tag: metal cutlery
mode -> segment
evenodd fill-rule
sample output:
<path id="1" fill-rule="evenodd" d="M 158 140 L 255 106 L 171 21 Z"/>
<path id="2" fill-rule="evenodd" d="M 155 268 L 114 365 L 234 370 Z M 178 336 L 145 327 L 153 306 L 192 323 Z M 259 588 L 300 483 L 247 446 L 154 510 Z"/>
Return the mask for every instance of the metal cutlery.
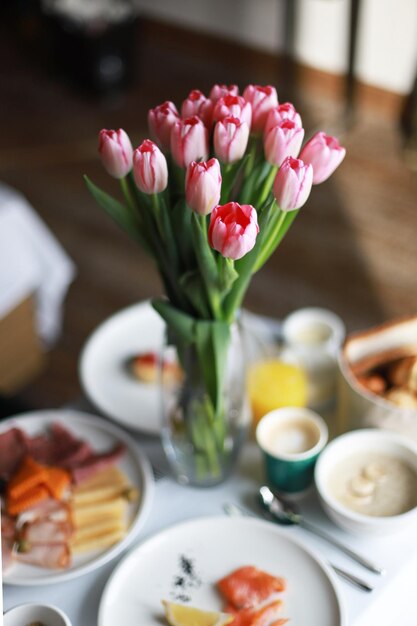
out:
<path id="1" fill-rule="evenodd" d="M 368 592 L 373 592 L 373 587 L 367 582 L 353 574 L 337 566 L 330 562 L 326 562 L 341 578 L 363 591 Z M 260 517 L 264 518 L 262 514 L 257 515 L 254 513 L 235 503 L 229 503 L 231 502 L 223 504 L 223 509 L 228 516 L 244 516 L 257 518 Z"/>
<path id="2" fill-rule="evenodd" d="M 275 521 L 281 524 L 296 524 L 325 540 L 343 552 L 353 560 L 372 572 L 380 575 L 385 573 L 384 569 L 369 560 L 356 552 L 320 528 L 310 523 L 300 514 L 296 505 L 288 500 L 281 494 L 274 492 L 268 487 L 264 485 L 259 489 L 259 493 L 262 505 Z"/>

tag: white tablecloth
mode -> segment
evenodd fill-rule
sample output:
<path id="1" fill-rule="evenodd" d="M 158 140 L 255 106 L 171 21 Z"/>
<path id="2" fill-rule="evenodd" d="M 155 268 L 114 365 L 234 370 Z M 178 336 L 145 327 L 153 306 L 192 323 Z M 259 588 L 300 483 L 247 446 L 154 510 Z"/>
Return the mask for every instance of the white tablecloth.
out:
<path id="1" fill-rule="evenodd" d="M 360 591 L 340 580 L 340 588 L 346 603 L 349 626 L 417 626 L 417 603 L 414 596 L 417 579 L 417 530 L 412 528 L 409 532 L 388 537 L 363 539 L 346 534 L 331 523 L 319 507 L 315 493 L 311 492 L 299 503 L 306 517 L 387 569 L 387 574 L 381 577 L 368 572 L 350 560 L 334 548 L 300 528 L 294 527 L 285 527 L 285 532 L 296 537 L 325 558 L 373 583 L 376 589 L 369 594 Z M 182 487 L 169 478 L 164 478 L 156 484 L 154 504 L 150 516 L 135 543 L 141 542 L 158 531 L 183 520 L 201 516 L 223 514 L 223 503 L 233 501 L 249 507 L 253 506 L 255 493 L 262 480 L 262 468 L 258 450 L 250 443 L 242 455 L 240 465 L 234 476 L 222 485 L 209 489 L 199 489 Z M 20 603 L 32 601 L 56 604 L 68 614 L 74 626 L 95 626 L 101 594 L 108 578 L 120 558 L 95 571 L 73 580 L 47 587 L 27 588 L 6 586 L 4 590 L 4 610 Z M 161 447 L 157 438 L 135 435 L 136 440 L 155 466 L 163 466 L 164 462 Z"/>
<path id="2" fill-rule="evenodd" d="M 0 319 L 6 315 L 17 305 L 30 294 L 35 294 L 36 310 L 36 321 L 38 334 L 45 343 L 51 343 L 58 336 L 61 325 L 61 306 L 69 285 L 74 276 L 75 270 L 74 265 L 55 238 L 25 198 L 17 191 L 0 183 Z"/>

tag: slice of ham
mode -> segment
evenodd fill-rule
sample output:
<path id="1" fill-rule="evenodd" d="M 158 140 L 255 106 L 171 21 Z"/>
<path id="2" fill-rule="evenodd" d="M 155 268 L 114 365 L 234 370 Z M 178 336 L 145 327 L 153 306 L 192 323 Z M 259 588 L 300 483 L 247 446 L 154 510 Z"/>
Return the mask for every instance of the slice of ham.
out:
<path id="1" fill-rule="evenodd" d="M 70 539 L 73 533 L 73 525 L 68 521 L 56 522 L 49 520 L 39 519 L 33 522 L 26 522 L 21 529 L 19 534 L 19 538 L 30 545 L 42 543 L 67 543 Z"/>
<path id="2" fill-rule="evenodd" d="M 13 427 L 3 433 L 0 434 L 0 477 L 7 479 L 16 471 L 27 451 L 27 436 L 21 429 Z"/>
<path id="3" fill-rule="evenodd" d="M 102 453 L 94 453 L 82 463 L 75 467 L 71 468 L 73 479 L 76 484 L 80 483 L 93 475 L 97 472 L 102 470 L 109 466 L 114 464 L 122 457 L 125 452 L 126 448 L 125 444 L 120 443 L 115 445 L 113 449 L 108 452 Z"/>
<path id="4" fill-rule="evenodd" d="M 51 498 L 49 498 L 28 509 L 22 514 L 19 517 L 18 521 L 22 524 L 27 521 L 31 522 L 39 519 L 43 519 L 57 522 L 61 521 L 70 521 L 71 517 L 70 507 L 67 503 L 58 501 Z"/>
<path id="5" fill-rule="evenodd" d="M 64 543 L 41 543 L 37 544 L 31 544 L 29 550 L 25 552 L 14 551 L 15 558 L 20 562 L 51 569 L 62 569 L 66 568 L 70 565 L 71 557 L 69 546 Z"/>

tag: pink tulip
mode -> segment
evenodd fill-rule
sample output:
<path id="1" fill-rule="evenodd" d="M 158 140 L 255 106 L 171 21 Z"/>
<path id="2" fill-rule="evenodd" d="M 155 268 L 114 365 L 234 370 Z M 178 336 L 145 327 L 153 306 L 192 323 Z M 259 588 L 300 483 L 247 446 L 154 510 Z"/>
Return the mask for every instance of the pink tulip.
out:
<path id="1" fill-rule="evenodd" d="M 264 151 L 266 160 L 273 165 L 280 166 L 284 159 L 289 156 L 293 157 L 297 157 L 300 151 L 304 135 L 304 129 L 298 126 L 289 119 L 284 119 L 266 133 L 264 137 Z"/>
<path id="2" fill-rule="evenodd" d="M 132 161 L 133 149 L 129 138 L 125 131 L 121 129 L 117 130 L 118 131 L 102 129 L 99 134 L 99 148 L 98 148 L 103 166 L 110 175 L 118 179 L 125 177 L 129 173 L 132 168 Z"/>
<path id="3" fill-rule="evenodd" d="M 174 103 L 167 101 L 148 111 L 148 124 L 150 132 L 155 141 L 159 144 L 162 149 L 169 151 L 170 147 L 170 135 L 173 124 L 179 119 L 179 115 Z"/>
<path id="4" fill-rule="evenodd" d="M 276 201 L 281 210 L 286 211 L 290 211 L 298 209 L 306 203 L 311 190 L 313 178 L 313 169 L 311 165 L 304 164 L 302 160 L 287 157 L 283 162 L 276 176 L 274 183 L 273 190 Z"/>
<path id="5" fill-rule="evenodd" d="M 171 150 L 173 158 L 177 165 L 181 167 L 187 167 L 192 161 L 207 160 L 209 155 L 208 131 L 203 122 L 196 116 L 175 122 L 172 128 L 171 135 Z"/>
<path id="6" fill-rule="evenodd" d="M 221 162 L 226 163 L 233 163 L 241 159 L 245 152 L 248 143 L 249 133 L 249 128 L 247 123 L 232 116 L 227 116 L 216 124 L 213 137 L 214 147 L 214 152 Z"/>
<path id="7" fill-rule="evenodd" d="M 167 163 L 165 157 L 156 144 L 148 139 L 145 139 L 142 143 L 133 153 L 133 170 L 135 182 L 140 190 L 147 194 L 153 194 L 162 192 L 167 187 L 168 179 L 168 172 Z"/>
<path id="8" fill-rule="evenodd" d="M 229 202 L 227 204 L 215 207 L 211 214 L 208 235 L 210 246 L 221 253 L 224 257 L 236 260 L 242 257 L 254 247 L 259 229 L 257 218 L 257 213 L 254 207 L 250 205 L 240 205 L 236 202 Z"/>
<path id="9" fill-rule="evenodd" d="M 295 123 L 295 125 L 301 127 L 302 123 L 301 118 L 299 114 L 296 110 L 292 103 L 287 102 L 279 105 L 270 110 L 267 117 L 264 131 L 265 135 L 270 129 L 278 124 L 285 119 L 289 119 Z"/>
<path id="10" fill-rule="evenodd" d="M 212 122 L 213 103 L 210 99 L 206 98 L 202 92 L 198 90 L 192 90 L 187 99 L 182 102 L 181 115 L 183 119 L 197 115 L 203 122 L 207 128 L 211 128 Z"/>
<path id="11" fill-rule="evenodd" d="M 213 121 L 218 122 L 228 116 L 232 116 L 238 118 L 242 121 L 246 122 L 250 130 L 251 127 L 252 119 L 252 108 L 250 104 L 246 102 L 244 98 L 240 96 L 227 95 L 227 96 L 220 98 L 215 105 L 213 113 Z"/>
<path id="12" fill-rule="evenodd" d="M 326 135 L 324 132 L 317 132 L 305 145 L 301 152 L 300 157 L 306 164 L 310 164 L 313 168 L 313 184 L 318 184 L 327 180 L 340 164 L 344 158 L 347 150 L 339 144 L 338 140 L 334 137 Z"/>
<path id="13" fill-rule="evenodd" d="M 263 87 L 258 85 L 248 85 L 243 92 L 244 99 L 252 105 L 252 132 L 257 133 L 262 132 L 264 129 L 267 117 L 271 109 L 278 106 L 278 99 L 276 89 L 272 86 L 267 86 Z"/>
<path id="14" fill-rule="evenodd" d="M 187 168 L 185 183 L 185 189 L 186 201 L 189 207 L 194 211 L 202 215 L 207 215 L 218 205 L 220 197 L 222 180 L 220 166 L 219 162 L 214 157 L 206 162 L 198 162 L 192 161 Z"/>
<path id="15" fill-rule="evenodd" d="M 215 84 L 211 89 L 209 96 L 213 103 L 216 103 L 219 99 L 224 97 L 228 95 L 236 96 L 239 94 L 239 90 L 238 86 L 233 84 L 229 85 L 221 84 L 222 85 Z"/>

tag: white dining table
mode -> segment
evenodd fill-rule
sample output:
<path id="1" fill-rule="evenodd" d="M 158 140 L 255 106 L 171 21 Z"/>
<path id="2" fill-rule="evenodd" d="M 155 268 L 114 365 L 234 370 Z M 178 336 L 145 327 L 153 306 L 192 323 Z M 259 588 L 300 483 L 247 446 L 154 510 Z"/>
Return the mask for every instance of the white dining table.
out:
<path id="1" fill-rule="evenodd" d="M 417 626 L 417 604 L 414 593 L 417 582 L 417 531 L 415 527 L 406 532 L 386 537 L 355 537 L 337 528 L 326 516 L 320 507 L 315 491 L 312 487 L 298 502 L 305 517 L 386 569 L 384 577 L 372 574 L 323 541 L 301 528 L 293 526 L 282 527 L 289 537 L 295 537 L 323 558 L 365 579 L 375 587 L 373 592 L 365 593 L 338 579 L 339 588 L 346 605 L 349 626 Z M 224 514 L 223 504 L 233 502 L 255 512 L 257 508 L 255 494 L 263 479 L 262 458 L 254 442 L 247 442 L 236 470 L 228 480 L 218 486 L 205 489 L 181 486 L 168 476 L 156 481 L 151 512 L 145 524 L 134 539 L 129 550 L 156 533 L 179 522 L 203 516 L 216 516 Z M 97 569 L 67 582 L 35 587 L 4 586 L 4 612 L 16 605 L 27 602 L 51 603 L 61 608 L 70 618 L 73 626 L 96 626 L 98 610 L 103 590 L 110 575 L 124 554 Z M 166 471 L 166 463 L 158 437 L 131 433 L 137 444 L 148 457 L 154 467 Z"/>

